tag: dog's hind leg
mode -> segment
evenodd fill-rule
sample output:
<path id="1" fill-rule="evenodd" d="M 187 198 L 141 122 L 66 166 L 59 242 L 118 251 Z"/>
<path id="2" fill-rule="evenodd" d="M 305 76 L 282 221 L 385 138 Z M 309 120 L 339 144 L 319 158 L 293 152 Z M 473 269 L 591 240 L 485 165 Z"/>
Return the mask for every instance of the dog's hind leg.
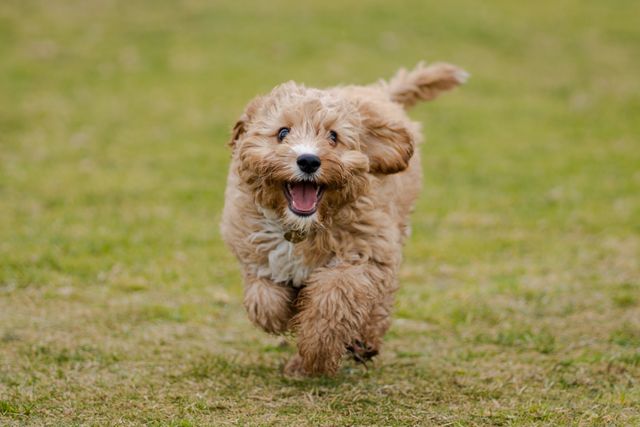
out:
<path id="1" fill-rule="evenodd" d="M 347 348 L 356 362 L 365 363 L 378 355 L 381 349 L 383 336 L 389 328 L 391 323 L 390 313 L 393 302 L 392 294 L 390 293 L 380 301 L 374 305 L 364 326 L 361 335 L 362 339 L 354 342 Z"/>
<path id="2" fill-rule="evenodd" d="M 284 333 L 288 330 L 290 321 L 295 312 L 293 305 L 297 291 L 290 287 L 283 285 L 279 285 L 268 279 L 248 275 L 245 279 L 244 306 L 252 323 L 269 333 L 278 334 Z"/>

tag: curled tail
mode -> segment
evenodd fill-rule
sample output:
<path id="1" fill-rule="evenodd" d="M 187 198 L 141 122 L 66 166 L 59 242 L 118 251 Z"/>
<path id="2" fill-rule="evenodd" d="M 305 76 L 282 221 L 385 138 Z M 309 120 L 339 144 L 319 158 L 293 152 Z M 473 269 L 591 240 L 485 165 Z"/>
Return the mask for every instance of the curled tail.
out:
<path id="1" fill-rule="evenodd" d="M 419 101 L 429 101 L 439 96 L 441 92 L 450 90 L 463 83 L 468 79 L 469 75 L 466 71 L 456 66 L 445 63 L 437 63 L 427 66 L 424 62 L 420 62 L 413 70 L 400 69 L 388 82 L 382 82 L 383 87 L 389 94 L 392 100 L 402 105 L 407 109 L 413 106 Z"/>

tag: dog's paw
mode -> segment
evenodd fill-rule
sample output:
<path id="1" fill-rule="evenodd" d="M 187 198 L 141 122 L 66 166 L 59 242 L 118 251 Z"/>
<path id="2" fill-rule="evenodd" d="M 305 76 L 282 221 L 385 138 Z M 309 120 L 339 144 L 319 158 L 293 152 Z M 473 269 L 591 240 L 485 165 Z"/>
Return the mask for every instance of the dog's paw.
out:
<path id="1" fill-rule="evenodd" d="M 361 341 L 357 340 L 351 345 L 347 346 L 347 350 L 351 355 L 354 360 L 359 363 L 365 364 L 369 361 L 374 357 L 379 354 L 378 350 L 372 347 Z"/>
<path id="2" fill-rule="evenodd" d="M 269 333 L 276 334 L 280 334 L 288 331 L 289 322 L 292 316 L 291 301 L 291 290 L 280 286 L 255 284 L 245 290 L 244 305 L 250 320 L 257 326 Z"/>
<path id="3" fill-rule="evenodd" d="M 286 308 L 269 306 L 267 307 L 260 306 L 256 304 L 247 304 L 246 307 L 248 315 L 253 324 L 264 330 L 265 332 L 273 334 L 282 334 L 288 330 L 288 324 L 290 316 L 286 310 Z"/>
<path id="4" fill-rule="evenodd" d="M 309 375 L 305 370 L 303 365 L 303 361 L 302 357 L 298 354 L 297 354 L 292 357 L 289 360 L 285 365 L 283 371 L 284 376 L 288 378 L 297 379 L 308 377 Z"/>

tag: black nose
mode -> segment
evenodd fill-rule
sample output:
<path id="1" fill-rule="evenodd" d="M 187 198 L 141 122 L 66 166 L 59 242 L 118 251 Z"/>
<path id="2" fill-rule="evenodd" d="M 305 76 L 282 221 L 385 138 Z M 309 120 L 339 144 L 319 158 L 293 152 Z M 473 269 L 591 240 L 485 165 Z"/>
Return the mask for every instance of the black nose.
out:
<path id="1" fill-rule="evenodd" d="M 321 160 L 318 156 L 311 154 L 301 154 L 297 159 L 297 164 L 302 171 L 309 174 L 313 173 L 318 170 L 321 164 Z"/>

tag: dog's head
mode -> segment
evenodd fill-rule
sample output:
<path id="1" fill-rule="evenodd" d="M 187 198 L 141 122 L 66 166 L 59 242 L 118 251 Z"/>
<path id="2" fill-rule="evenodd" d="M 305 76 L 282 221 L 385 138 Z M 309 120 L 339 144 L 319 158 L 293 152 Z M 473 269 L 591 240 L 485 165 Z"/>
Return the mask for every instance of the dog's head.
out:
<path id="1" fill-rule="evenodd" d="M 312 89 L 290 82 L 274 88 L 268 95 L 256 98 L 250 103 L 234 128 L 231 143 L 240 178 L 249 186 L 259 207 L 275 211 L 282 220 L 292 228 L 307 229 L 330 220 L 337 211 L 367 192 L 370 180 L 368 174 L 390 174 L 405 170 L 413 153 L 418 132 L 416 125 L 407 119 L 401 106 L 393 102 L 382 92 L 373 88 L 351 87 L 324 90 Z"/>

